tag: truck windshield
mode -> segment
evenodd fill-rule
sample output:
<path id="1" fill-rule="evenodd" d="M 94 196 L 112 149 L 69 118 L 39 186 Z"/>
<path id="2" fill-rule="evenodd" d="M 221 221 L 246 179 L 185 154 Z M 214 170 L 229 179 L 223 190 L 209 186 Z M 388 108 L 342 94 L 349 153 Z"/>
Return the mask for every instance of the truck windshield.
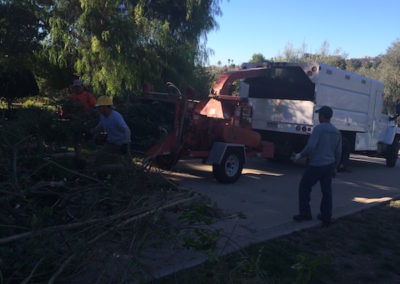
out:
<path id="1" fill-rule="evenodd" d="M 314 101 L 314 95 L 315 85 L 305 73 L 301 67 L 297 66 L 288 66 L 284 67 L 270 68 L 263 76 L 248 78 L 243 81 L 249 85 L 249 97 L 252 98 L 281 99 L 304 100 L 309 101 Z"/>

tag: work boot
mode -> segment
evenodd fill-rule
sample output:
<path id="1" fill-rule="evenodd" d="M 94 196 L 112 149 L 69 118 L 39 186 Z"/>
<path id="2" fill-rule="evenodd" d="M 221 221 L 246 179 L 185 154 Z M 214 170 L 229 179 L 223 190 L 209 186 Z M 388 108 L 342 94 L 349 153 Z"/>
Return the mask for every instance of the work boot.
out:
<path id="1" fill-rule="evenodd" d="M 312 220 L 312 216 L 308 216 L 299 214 L 300 215 L 295 215 L 293 216 L 293 220 L 297 222 L 308 221 Z"/>
<path id="2" fill-rule="evenodd" d="M 327 219 L 323 218 L 321 214 L 318 214 L 317 217 L 317 219 L 321 221 L 323 226 L 327 226 L 326 227 L 330 225 L 331 224 L 331 220 L 329 219 Z"/>

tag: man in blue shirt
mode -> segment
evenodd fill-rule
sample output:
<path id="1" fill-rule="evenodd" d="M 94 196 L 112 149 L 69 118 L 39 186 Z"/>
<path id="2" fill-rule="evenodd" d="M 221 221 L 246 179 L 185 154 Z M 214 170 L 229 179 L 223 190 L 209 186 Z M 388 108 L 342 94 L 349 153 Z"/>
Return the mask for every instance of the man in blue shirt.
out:
<path id="1" fill-rule="evenodd" d="M 96 127 L 92 129 L 92 133 L 98 133 L 103 130 L 107 133 L 107 144 L 105 150 L 111 152 L 130 153 L 131 132 L 128 126 L 120 113 L 112 109 L 112 104 L 113 106 L 112 98 L 106 96 L 102 96 L 98 98 L 96 106 L 99 108 L 100 118 L 99 122 Z"/>
<path id="2" fill-rule="evenodd" d="M 320 213 L 317 218 L 325 225 L 329 225 L 331 221 L 332 211 L 332 187 L 331 189 L 332 177 L 336 168 L 340 161 L 342 148 L 341 135 L 337 128 L 330 123 L 333 112 L 329 106 L 324 106 L 316 111 L 319 115 L 319 120 L 320 124 L 315 127 L 304 149 L 293 157 L 294 161 L 305 157 L 309 157 L 309 163 L 303 175 L 299 185 L 299 214 L 294 216 L 293 219 L 298 222 L 312 219 L 311 209 L 309 204 L 312 187 L 319 181 L 321 186 L 322 196 L 320 207 Z"/>

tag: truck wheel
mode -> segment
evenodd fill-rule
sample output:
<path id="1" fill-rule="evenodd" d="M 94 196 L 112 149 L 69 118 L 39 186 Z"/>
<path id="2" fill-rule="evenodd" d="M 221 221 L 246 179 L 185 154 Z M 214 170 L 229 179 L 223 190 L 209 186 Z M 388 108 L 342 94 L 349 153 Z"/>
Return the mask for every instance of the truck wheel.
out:
<path id="1" fill-rule="evenodd" d="M 398 157 L 399 146 L 399 142 L 398 138 L 395 138 L 392 144 L 393 145 L 388 146 L 386 154 L 386 166 L 389 167 L 395 167 Z"/>
<path id="2" fill-rule="evenodd" d="M 345 137 L 343 137 L 342 142 L 342 153 L 340 162 L 337 169 L 339 171 L 344 171 L 347 169 L 349 162 L 351 148 L 349 140 Z"/>
<path id="3" fill-rule="evenodd" d="M 242 156 L 240 152 L 228 149 L 225 153 L 224 157 L 219 165 L 217 164 L 213 164 L 213 174 L 216 179 L 221 183 L 234 183 L 240 177 L 243 167 L 244 161 Z"/>

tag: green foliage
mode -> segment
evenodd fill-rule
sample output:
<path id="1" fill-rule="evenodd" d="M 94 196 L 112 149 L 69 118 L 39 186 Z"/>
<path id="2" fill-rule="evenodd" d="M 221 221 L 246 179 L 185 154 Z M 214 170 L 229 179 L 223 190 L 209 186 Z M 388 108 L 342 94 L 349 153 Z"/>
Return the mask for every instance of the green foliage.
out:
<path id="1" fill-rule="evenodd" d="M 195 98 L 198 99 L 202 99 L 207 98 L 213 85 L 213 80 L 214 76 L 213 76 L 212 72 L 209 72 L 208 69 L 200 65 L 197 65 L 194 69 L 193 76 L 192 74 L 192 79 L 189 79 L 187 83 L 188 84 L 195 90 Z"/>
<path id="2" fill-rule="evenodd" d="M 200 45 L 200 38 L 208 31 L 216 26 L 214 16 L 220 13 L 218 0 L 176 1 L 126 1 L 122 2 L 118 0 L 106 1 L 88 0 L 79 2 L 73 1 L 60 0 L 55 2 L 54 10 L 50 18 L 50 36 L 46 42 L 52 61 L 62 66 L 69 66 L 72 62 L 76 73 L 80 75 L 84 81 L 93 85 L 95 94 L 119 95 L 125 91 L 139 91 L 143 83 L 147 81 L 157 88 L 164 85 L 166 81 L 174 81 L 177 85 L 188 84 L 196 77 L 195 68 L 197 62 L 201 62 L 207 54 L 204 47 Z"/>
<path id="3" fill-rule="evenodd" d="M 150 147 L 158 142 L 162 135 L 160 128 L 164 129 L 169 133 L 173 131 L 175 112 L 173 105 L 160 102 L 148 102 L 139 100 L 134 102 L 131 104 L 122 105 L 118 109 L 123 114 L 124 118 L 130 129 L 134 130 L 132 134 L 133 142 L 137 149 L 146 150 Z"/>
<path id="4" fill-rule="evenodd" d="M 0 94 L 0 98 L 4 98 L 8 103 L 8 108 L 10 109 L 12 103 L 15 99 L 20 98 L 33 96 L 37 96 L 39 92 L 35 77 L 31 71 L 27 69 L 22 68 L 17 70 L 9 69 L 4 69 L 0 65 L 0 87 L 1 89 Z"/>
<path id="5" fill-rule="evenodd" d="M 189 233 L 184 236 L 184 248 L 190 248 L 194 249 L 198 251 L 205 251 L 209 256 L 213 255 L 217 247 L 217 242 L 220 237 L 220 232 L 217 230 L 211 231 L 204 229 L 198 228 L 194 228 L 194 231 Z"/>
<path id="6" fill-rule="evenodd" d="M 158 231 L 149 231 L 153 223 L 152 218 L 126 226 L 124 218 L 140 215 L 164 204 L 167 198 L 175 198 L 176 189 L 157 174 L 145 173 L 129 163 L 123 166 L 125 170 L 101 180 L 92 169 L 75 171 L 73 157 L 56 157 L 52 155 L 59 150 L 66 152 L 64 145 L 68 142 L 69 131 L 64 121 L 60 121 L 50 107 L 44 104 L 40 108 L 30 106 L 35 103 L 32 99 L 25 107 L 17 109 L 18 117 L 12 120 L 0 120 L 0 180 L 1 186 L 0 211 L 0 235 L 2 239 L 28 232 L 26 237 L 12 241 L 0 247 L 0 260 L 1 278 L 4 283 L 20 283 L 31 274 L 30 282 L 39 283 L 47 282 L 69 256 L 74 255 L 74 259 L 62 273 L 56 282 L 77 282 L 69 278 L 87 271 L 93 259 L 113 259 L 115 255 L 108 254 L 108 247 L 111 251 L 128 252 L 133 255 L 132 259 L 145 259 L 140 255 L 141 249 L 150 235 L 158 237 Z M 81 230 L 66 229 L 60 231 L 52 226 L 83 222 Z M 106 238 L 99 239 L 109 233 L 109 237 L 117 241 L 118 247 L 106 245 Z M 129 241 L 118 232 L 134 234 L 135 242 Z M 124 277 L 118 274 L 113 276 L 111 282 L 116 282 L 116 278 Z M 107 222 L 110 215 L 121 216 Z M 94 276 L 90 276 L 92 282 L 96 282 Z M 85 226 L 85 221 L 89 221 L 89 226 Z M 90 220 L 97 220 L 94 224 Z"/>
<path id="7" fill-rule="evenodd" d="M 329 49 L 329 43 L 326 41 L 324 41 L 321 46 L 319 50 L 314 53 L 307 52 L 307 45 L 303 44 L 300 48 L 294 48 L 292 44 L 288 43 L 285 47 L 283 55 L 279 55 L 272 60 L 276 61 L 299 62 L 318 62 L 327 64 L 333 66 L 335 66 L 341 69 L 346 69 L 346 63 L 347 54 L 341 51 L 341 49 L 337 49 L 332 53 Z"/>
<path id="8" fill-rule="evenodd" d="M 71 84 L 76 77 L 74 74 L 73 64 L 69 64 L 66 66 L 60 66 L 56 64 L 49 61 L 48 53 L 49 51 L 44 48 L 42 50 L 35 52 L 35 65 L 33 66 L 33 70 L 36 76 L 40 91 L 42 95 L 54 98 L 62 95 L 62 91 L 61 93 L 60 90 L 66 90 Z"/>
<path id="9" fill-rule="evenodd" d="M 191 85 L 200 96 L 208 95 L 209 87 L 209 76 L 201 66 L 207 59 L 208 52 L 205 37 L 206 33 L 217 25 L 214 17 L 220 14 L 219 0 L 153 1 L 137 0 L 133 1 L 105 0 L 70 1 L 66 0 L 29 0 L 13 1 L 0 1 L 0 65 L 6 72 L 23 68 L 33 71 L 38 81 L 40 90 L 48 96 L 54 95 L 57 90 L 65 89 L 76 75 L 81 76 L 85 83 L 92 86 L 96 94 L 105 94 L 114 96 L 123 94 L 127 91 L 137 93 L 145 82 L 149 82 L 155 91 L 162 89 L 167 81 L 172 81 L 183 89 Z"/>
<path id="10" fill-rule="evenodd" d="M 337 67 L 340 69 L 346 69 L 347 64 L 346 61 L 345 57 L 344 57 L 340 55 L 331 55 L 333 56 L 328 56 L 320 61 L 329 65 Z"/>
<path id="11" fill-rule="evenodd" d="M 254 55 L 253 53 L 251 60 L 248 62 L 254 63 L 261 62 L 265 62 L 266 60 L 264 56 L 260 53 L 255 53 Z"/>
<path id="12" fill-rule="evenodd" d="M 382 62 L 379 66 L 380 79 L 384 82 L 385 86 L 385 100 L 391 111 L 394 113 L 395 103 L 400 97 L 400 41 L 398 40 L 391 45 L 388 49 L 386 54 L 382 58 Z"/>
<path id="13" fill-rule="evenodd" d="M 185 209 L 180 217 L 180 220 L 186 222 L 191 225 L 197 223 L 203 223 L 207 225 L 211 225 L 212 223 L 212 219 L 220 214 L 220 212 L 216 211 L 216 209 L 209 206 L 207 205 L 202 202 L 197 204 L 193 204 L 190 208 Z"/>
<path id="14" fill-rule="evenodd" d="M 40 7 L 42 1 L 9 1 L 0 1 L 0 97 L 6 99 L 10 108 L 12 101 L 16 98 L 38 95 L 38 87 L 34 76 L 31 72 L 35 63 L 35 59 L 34 52 L 41 48 L 41 43 L 46 33 L 46 29 L 44 25 L 44 19 L 40 18 L 42 13 Z"/>
<path id="15" fill-rule="evenodd" d="M 44 19 L 42 18 L 41 1 L 0 1 L 0 65 L 1 65 L 8 70 L 16 70 L 22 67 L 25 68 L 31 68 L 33 61 L 33 51 L 40 49 L 40 43 L 43 39 L 46 33 L 46 29 L 44 25 Z"/>
<path id="16" fill-rule="evenodd" d="M 313 257 L 305 255 L 300 255 L 298 258 L 298 262 L 291 267 L 296 270 L 298 274 L 297 277 L 297 283 L 300 284 L 305 284 L 310 283 L 311 279 L 318 273 L 321 272 L 322 267 L 328 266 L 330 265 L 332 261 L 330 257 L 326 256 L 319 256 Z"/>
<path id="17" fill-rule="evenodd" d="M 360 69 L 362 66 L 362 61 L 359 59 L 352 59 L 354 58 L 347 60 L 347 68 L 349 71 L 356 72 L 356 70 Z"/>
<path id="18" fill-rule="evenodd" d="M 209 206 L 203 202 L 193 204 L 189 207 L 184 209 L 179 218 L 181 224 L 189 225 L 190 230 L 186 230 L 184 236 L 183 234 L 184 247 L 188 249 L 194 249 L 198 251 L 205 252 L 211 262 L 217 259 L 216 251 L 217 249 L 217 242 L 221 237 L 219 229 L 212 228 L 211 226 L 215 218 L 220 217 L 221 212 L 216 208 Z"/>
<path id="19" fill-rule="evenodd" d="M 34 107 L 27 109 L 17 109 L 18 116 L 18 120 L 4 121 L 0 124 L 0 132 L 1 134 L 0 145 L 13 145 L 27 137 L 39 137 L 44 140 L 43 143 L 61 142 L 65 141 L 67 133 L 61 121 L 58 120 L 56 113 L 44 107 Z"/>

